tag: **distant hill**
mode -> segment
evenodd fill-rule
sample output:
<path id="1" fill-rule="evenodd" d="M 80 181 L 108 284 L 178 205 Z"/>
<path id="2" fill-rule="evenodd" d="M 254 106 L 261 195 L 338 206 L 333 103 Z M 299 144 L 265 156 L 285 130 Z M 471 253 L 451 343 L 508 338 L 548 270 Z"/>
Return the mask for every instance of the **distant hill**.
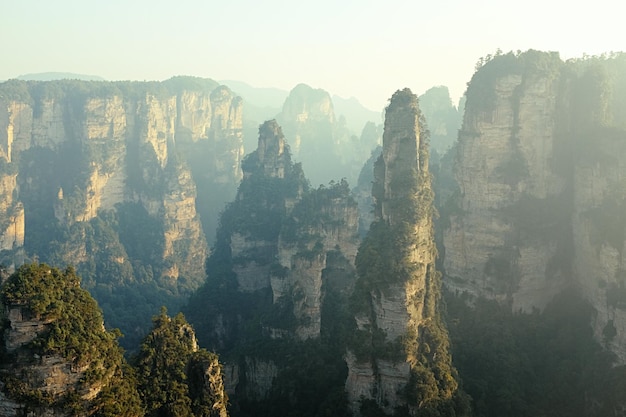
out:
<path id="1" fill-rule="evenodd" d="M 271 87 L 254 87 L 242 81 L 230 80 L 220 80 L 219 82 L 227 86 L 239 95 L 243 97 L 248 109 L 251 113 L 245 117 L 257 118 L 261 121 L 275 117 L 281 110 L 285 101 L 289 94 L 289 91 Z M 347 127 L 355 133 L 359 134 L 367 121 L 372 121 L 379 124 L 382 120 L 382 111 L 375 111 L 365 108 L 356 98 L 352 97 L 348 99 L 333 95 L 332 100 L 335 113 L 337 117 L 344 116 L 347 123 Z"/>
<path id="2" fill-rule="evenodd" d="M 383 123 L 382 110 L 374 111 L 365 107 L 354 97 L 346 99 L 333 94 L 332 98 L 335 114 L 339 117 L 344 116 L 346 120 L 348 128 L 356 133 L 360 133 L 367 122 L 371 121 L 377 124 Z"/>
<path id="3" fill-rule="evenodd" d="M 280 109 L 288 95 L 289 91 L 271 87 L 254 87 L 242 81 L 228 80 L 219 80 L 220 83 L 227 86 L 254 106 L 263 108 L 267 107 Z"/>
<path id="4" fill-rule="evenodd" d="M 96 75 L 79 74 L 67 72 L 44 72 L 42 73 L 33 73 L 20 75 L 16 78 L 20 80 L 37 81 L 46 81 L 67 79 L 71 79 L 89 81 L 106 81 L 104 78 Z"/>

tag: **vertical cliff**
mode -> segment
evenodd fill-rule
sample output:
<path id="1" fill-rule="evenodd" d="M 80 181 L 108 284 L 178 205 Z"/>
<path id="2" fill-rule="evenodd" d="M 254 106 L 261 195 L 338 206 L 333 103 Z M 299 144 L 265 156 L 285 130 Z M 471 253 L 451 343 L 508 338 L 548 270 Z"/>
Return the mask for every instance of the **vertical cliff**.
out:
<path id="1" fill-rule="evenodd" d="M 570 111 L 571 117 L 567 119 L 572 146 L 571 153 L 572 163 L 568 174 L 572 176 L 573 206 L 571 223 L 574 255 L 572 262 L 577 288 L 594 308 L 592 323 L 595 338 L 617 355 L 619 364 L 626 364 L 626 290 L 626 259 L 624 253 L 626 246 L 626 185 L 624 178 L 626 171 L 626 123 L 623 117 L 626 106 L 626 57 L 622 54 L 611 59 L 584 61 L 576 63 L 568 80 L 568 92 L 571 99 Z"/>
<path id="2" fill-rule="evenodd" d="M 460 192 L 457 209 L 451 210 L 450 227 L 444 232 L 446 285 L 454 291 L 510 302 L 514 311 L 542 308 L 557 294 L 572 286 L 578 287 L 600 313 L 596 333 L 601 341 L 602 327 L 612 324 L 612 313 L 606 312 L 605 285 L 620 285 L 621 255 L 623 220 L 617 213 L 623 198 L 620 176 L 623 171 L 621 140 L 624 127 L 620 116 L 624 98 L 623 76 L 619 75 L 622 58 L 563 63 L 556 54 L 530 51 L 517 56 L 510 54 L 494 58 L 477 71 L 468 87 L 464 122 L 457 146 L 456 177 Z"/>
<path id="3" fill-rule="evenodd" d="M 455 173 L 458 190 L 441 209 L 447 228 L 444 232 L 445 286 L 452 291 L 448 305 L 469 304 L 453 313 L 456 340 L 465 340 L 459 356 L 468 361 L 458 365 L 461 372 L 475 371 L 495 328 L 505 335 L 489 355 L 497 358 L 499 349 L 516 351 L 520 363 L 500 362 L 511 369 L 535 369 L 527 384 L 542 392 L 541 385 L 564 379 L 559 370 L 566 360 L 573 371 L 572 383 L 555 397 L 535 396 L 536 411 L 548 414 L 571 407 L 571 414 L 587 415 L 623 409 L 623 402 L 614 387 L 624 380 L 626 318 L 623 307 L 625 230 L 624 181 L 626 131 L 623 116 L 626 105 L 626 59 L 620 54 L 562 62 L 556 53 L 530 52 L 498 55 L 481 63 L 468 86 L 463 126 L 455 150 Z M 518 399 L 534 395 L 521 384 L 517 389 L 506 377 L 473 378 L 467 392 L 481 396 L 494 380 L 496 386 L 517 390 Z M 488 398 L 481 406 L 493 407 L 492 412 L 499 413 L 503 410 Z M 544 346 L 537 356 L 530 350 L 525 346 Z M 568 334 L 575 335 L 576 344 L 563 343 Z M 499 302 L 498 308 L 485 299 Z M 477 324 L 487 319 L 485 328 Z M 463 326 L 474 329 L 464 333 Z M 602 381 L 612 380 L 611 387 Z"/>
<path id="4" fill-rule="evenodd" d="M 561 211 L 560 216 L 544 217 L 544 213 L 557 210 L 567 202 L 564 192 L 566 180 L 551 168 L 558 145 L 557 108 L 559 97 L 561 63 L 557 55 L 527 53 L 520 57 L 503 57 L 486 64 L 484 70 L 477 72 L 468 89 L 463 126 L 459 136 L 455 169 L 460 195 L 456 212 L 451 218 L 451 226 L 445 233 L 445 268 L 450 289 L 513 302 L 513 309 L 531 311 L 533 307 L 542 307 L 564 287 L 566 278 L 559 257 L 562 249 L 567 211 Z"/>
<path id="5" fill-rule="evenodd" d="M 294 158 L 297 162 L 302 162 L 303 169 L 313 185 L 326 184 L 330 181 L 346 178 L 351 184 L 355 184 L 360 170 L 372 150 L 378 143 L 379 137 L 376 133 L 376 128 L 371 121 L 365 126 L 364 133 L 360 137 L 352 134 L 348 128 L 346 118 L 342 116 L 337 116 L 334 108 L 334 104 L 328 92 L 321 89 L 316 89 L 304 84 L 300 84 L 293 88 L 284 103 L 281 113 L 276 116 L 291 144 Z M 371 132 L 372 127 L 374 132 L 373 138 Z"/>
<path id="6" fill-rule="evenodd" d="M 299 164 L 292 164 L 290 150 L 277 121 L 269 121 L 260 126 L 257 150 L 247 156 L 242 163 L 244 176 L 234 201 L 228 205 L 221 217 L 215 249 L 207 263 L 207 282 L 191 299 L 185 313 L 196 328 L 202 344 L 218 351 L 225 361 L 226 384 L 231 390 L 231 399 L 237 406 L 261 416 L 276 411 L 277 404 L 293 410 L 323 407 L 324 400 L 309 406 L 311 389 L 320 399 L 334 390 L 343 389 L 341 353 L 330 339 L 336 325 L 330 312 L 345 302 L 353 279 L 354 261 L 358 244 L 358 210 L 345 181 L 311 190 Z M 315 374 L 307 375 L 306 368 L 317 367 Z M 328 369 L 323 379 L 319 369 Z M 325 402 L 338 400 L 334 395 Z"/>
<path id="7" fill-rule="evenodd" d="M 452 411 L 455 407 L 453 399 L 458 395 L 458 385 L 448 349 L 447 333 L 440 314 L 440 275 L 435 269 L 436 250 L 433 238 L 433 197 L 428 166 L 428 138 L 415 95 L 406 89 L 394 94 L 386 110 L 382 154 L 375 163 L 373 193 L 376 219 L 359 249 L 356 262 L 358 277 L 354 294 L 355 314 L 357 329 L 346 356 L 348 367 L 346 389 L 354 414 L 374 404 L 388 414 L 404 409 L 412 415 L 436 409 Z M 459 414 L 467 410 L 458 409 Z"/>
<path id="8" fill-rule="evenodd" d="M 240 165 L 242 155 L 242 100 L 213 81 L 187 77 L 176 77 L 161 83 L 56 81 L 52 82 L 22 82 L 13 80 L 0 84 L 0 151 L 4 192 L 0 206 L 0 234 L 5 264 L 18 263 L 25 255 L 54 263 L 76 265 L 87 287 L 102 304 L 110 324 L 121 328 L 129 336 L 124 342 L 134 343 L 156 308 L 165 304 L 176 310 L 181 301 L 205 279 L 204 263 L 208 252 L 206 233 L 213 235 L 219 211 L 232 196 L 242 176 Z M 122 294 L 132 294 L 133 301 L 121 301 Z"/>

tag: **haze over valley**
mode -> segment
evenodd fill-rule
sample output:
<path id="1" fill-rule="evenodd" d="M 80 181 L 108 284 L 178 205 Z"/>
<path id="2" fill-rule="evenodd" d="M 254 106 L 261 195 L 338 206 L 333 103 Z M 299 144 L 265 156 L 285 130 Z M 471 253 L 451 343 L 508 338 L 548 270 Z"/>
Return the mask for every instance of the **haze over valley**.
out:
<path id="1" fill-rule="evenodd" d="M 492 2 L 471 5 L 453 1 L 424 6 L 402 1 L 293 4 L 280 2 L 215 4 L 193 1 L 175 5 L 142 1 L 93 5 L 63 0 L 48 4 L 28 0 L 3 6 L 6 61 L 0 72 L 0 154 L 0 416 L 234 416 L 482 416 L 618 416 L 626 411 L 626 53 L 613 5 L 601 2 L 585 8 L 526 3 L 511 15 L 508 5 Z"/>

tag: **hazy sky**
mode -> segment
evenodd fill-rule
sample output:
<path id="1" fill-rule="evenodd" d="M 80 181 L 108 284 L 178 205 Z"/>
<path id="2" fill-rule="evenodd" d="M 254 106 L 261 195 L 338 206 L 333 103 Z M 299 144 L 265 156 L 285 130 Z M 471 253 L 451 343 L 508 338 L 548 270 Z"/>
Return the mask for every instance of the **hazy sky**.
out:
<path id="1" fill-rule="evenodd" d="M 2 54 L 0 81 L 28 73 L 58 71 L 98 75 L 110 80 L 163 80 L 175 75 L 192 75 L 216 79 L 235 79 L 260 87 L 276 87 L 289 90 L 301 82 L 346 98 L 353 96 L 371 109 L 380 110 L 395 90 L 409 86 L 418 95 L 434 85 L 448 85 L 455 100 L 463 93 L 479 57 L 495 52 L 498 47 L 504 51 L 533 49 L 559 51 L 564 59 L 613 51 L 626 51 L 626 36 L 623 30 L 622 3 L 616 0 L 597 0 L 588 2 L 539 0 L 508 1 L 414 0 L 319 0 L 315 1 L 279 0 L 179 0 L 175 1 L 147 0 L 0 0 Z"/>

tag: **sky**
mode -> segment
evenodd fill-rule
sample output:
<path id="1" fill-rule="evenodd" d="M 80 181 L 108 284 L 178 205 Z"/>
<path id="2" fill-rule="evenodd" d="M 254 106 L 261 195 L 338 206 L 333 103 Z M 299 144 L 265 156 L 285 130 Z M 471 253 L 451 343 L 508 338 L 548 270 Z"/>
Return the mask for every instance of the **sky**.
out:
<path id="1" fill-rule="evenodd" d="M 0 0 L 2 59 L 0 63 L 0 81 L 24 74 L 44 72 L 68 72 L 101 76 L 108 80 L 163 80 L 176 75 L 190 75 L 221 80 L 239 80 L 256 87 L 273 87 L 289 90 L 301 82 L 346 98 L 354 97 L 371 110 L 382 110 L 394 91 L 407 87 L 420 95 L 432 86 L 447 85 L 455 102 L 462 95 L 479 59 L 500 49 L 504 52 L 533 49 L 559 52 L 564 59 L 626 50 L 626 36 L 623 31 L 623 3 L 616 0 L 596 0 L 592 2 L 537 0 L 509 1 L 411 0 L 265 0 L 112 0 L 102 1 L 70 0 Z"/>

